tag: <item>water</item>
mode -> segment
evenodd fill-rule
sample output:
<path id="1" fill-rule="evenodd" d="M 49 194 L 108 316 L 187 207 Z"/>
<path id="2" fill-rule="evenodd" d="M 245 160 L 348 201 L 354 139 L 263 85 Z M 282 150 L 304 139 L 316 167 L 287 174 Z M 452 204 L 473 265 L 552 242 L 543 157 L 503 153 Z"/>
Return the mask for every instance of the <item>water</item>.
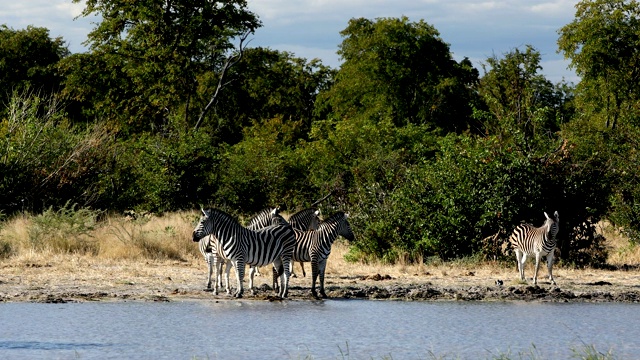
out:
<path id="1" fill-rule="evenodd" d="M 618 359 L 640 359 L 640 308 L 635 304 L 535 303 L 406 302 L 346 300 L 269 302 L 233 301 L 197 301 L 162 303 L 125 302 L 111 303 L 78 303 L 56 304 L 14 303 L 0 304 L 0 358 L 5 359 L 258 359 L 382 359 L 429 359 L 440 358 L 485 359 L 506 355 L 510 358 L 558 359 L 572 357 L 572 349 L 582 350 L 587 343 L 602 352 L 612 351 Z"/>

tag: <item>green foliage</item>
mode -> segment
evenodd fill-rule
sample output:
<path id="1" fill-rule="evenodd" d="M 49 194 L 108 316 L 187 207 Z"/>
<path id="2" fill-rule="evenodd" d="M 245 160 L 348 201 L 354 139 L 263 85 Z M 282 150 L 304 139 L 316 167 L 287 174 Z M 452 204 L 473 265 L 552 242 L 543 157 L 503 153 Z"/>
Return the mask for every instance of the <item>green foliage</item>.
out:
<path id="1" fill-rule="evenodd" d="M 487 60 L 487 64 L 483 65 L 486 73 L 480 81 L 479 93 L 486 103 L 488 114 L 476 115 L 481 120 L 482 132 L 488 135 L 500 135 L 505 143 L 511 143 L 525 152 L 534 152 L 540 149 L 544 151 L 544 145 L 553 134 L 559 130 L 559 126 L 572 116 L 571 96 L 565 86 L 555 86 L 542 75 L 537 72 L 543 69 L 540 65 L 541 55 L 533 47 L 527 46 L 524 52 L 517 49 L 506 54 L 504 58 L 498 59 L 495 55 Z"/>
<path id="2" fill-rule="evenodd" d="M 150 1 L 123 2 L 111 0 L 87 0 L 82 16 L 99 15 L 102 21 L 87 35 L 91 53 L 78 59 L 82 66 L 72 66 L 67 68 L 73 81 L 68 82 L 67 92 L 76 97 L 82 97 L 84 93 L 92 93 L 92 101 L 102 109 L 101 116 L 119 120 L 121 126 L 135 131 L 152 129 L 162 124 L 166 117 L 181 113 L 193 121 L 192 112 L 201 113 L 216 87 L 199 88 L 197 80 L 206 71 L 214 71 L 220 74 L 229 51 L 233 49 L 232 40 L 236 37 L 253 32 L 260 24 L 255 15 L 247 10 L 247 1 L 204 2 L 176 1 L 161 3 Z M 95 70 L 85 73 L 81 71 L 89 66 L 102 64 L 101 71 L 95 76 Z M 205 97 L 205 103 L 196 102 Z"/>
<path id="3" fill-rule="evenodd" d="M 48 209 L 41 214 L 34 217 L 32 223 L 28 229 L 29 239 L 29 243 L 33 250 L 39 251 L 46 250 L 63 253 L 75 253 L 96 255 L 99 250 L 98 245 L 89 238 L 89 233 L 95 228 L 100 212 L 86 208 L 76 209 L 76 206 L 67 204 L 62 208 L 58 210 Z"/>
<path id="4" fill-rule="evenodd" d="M 251 126 L 256 122 L 266 121 L 280 116 L 284 121 L 295 121 L 297 131 L 294 135 L 298 138 L 306 138 L 310 129 L 313 116 L 315 99 L 319 91 L 326 88 L 334 71 L 323 65 L 316 59 L 309 61 L 295 57 L 290 53 L 260 48 L 247 48 L 240 62 L 230 69 L 226 77 L 229 83 L 219 97 L 219 104 L 216 109 L 215 121 L 207 123 L 212 132 L 216 132 L 225 143 L 234 144 L 240 140 L 243 128 Z M 214 86 L 217 79 L 214 73 L 208 71 L 199 82 L 203 88 Z"/>
<path id="5" fill-rule="evenodd" d="M 4 25 L 0 25 L 0 88 L 4 90 L 0 95 L 0 104 L 7 104 L 13 91 L 21 92 L 27 89 L 33 89 L 42 93 L 48 95 L 58 90 L 62 79 L 56 71 L 55 65 L 69 53 L 61 38 L 50 39 L 48 29 L 30 26 L 23 30 L 14 30 Z M 0 116 L 4 116 L 4 111 L 0 110 Z"/>
<path id="6" fill-rule="evenodd" d="M 18 210 L 29 209 L 39 196 L 57 187 L 61 176 L 72 161 L 73 148 L 77 139 L 76 135 L 65 121 L 58 99 L 52 96 L 41 96 L 37 93 L 26 90 L 22 92 L 14 91 L 6 110 L 7 117 L 0 119 L 0 168 L 2 176 L 0 180 L 0 210 L 10 214 Z"/>
<path id="7" fill-rule="evenodd" d="M 218 175 L 215 171 L 219 162 L 217 150 L 210 142 L 209 136 L 202 132 L 182 131 L 178 128 L 168 127 L 166 133 L 155 135 L 145 134 L 134 139 L 124 140 L 116 145 L 117 155 L 111 172 L 105 174 L 100 179 L 100 194 L 104 194 L 107 207 L 111 209 L 139 209 L 156 212 L 160 212 L 195 207 L 214 193 L 216 188 L 215 181 Z"/>
<path id="8" fill-rule="evenodd" d="M 413 124 L 426 124 L 444 129 L 461 131 L 467 128 L 468 117 L 471 112 L 470 104 L 473 94 L 471 90 L 477 79 L 477 71 L 472 68 L 468 59 L 459 63 L 454 61 L 448 45 L 440 37 L 435 28 L 422 21 L 413 23 L 404 17 L 399 19 L 393 18 L 382 18 L 375 21 L 361 18 L 350 20 L 347 28 L 341 32 L 344 39 L 337 52 L 345 60 L 336 75 L 334 85 L 322 95 L 317 111 L 330 111 L 338 119 L 350 119 L 361 116 L 372 120 L 391 119 L 396 125 Z"/>
<path id="9" fill-rule="evenodd" d="M 605 126 L 615 128 L 619 119 L 623 119 L 627 122 L 635 121 L 640 114 L 637 107 L 640 91 L 640 51 L 640 5 L 637 1 L 611 0 L 586 0 L 578 3 L 574 20 L 560 29 L 558 44 L 565 57 L 571 60 L 571 65 L 582 79 L 578 87 L 581 107 L 582 111 L 605 121 Z"/>
<path id="10" fill-rule="evenodd" d="M 220 172 L 220 180 L 221 186 L 216 195 L 215 203 L 229 206 L 247 213 L 253 213 L 267 206 L 277 205 L 285 209 L 295 209 L 309 203 L 316 195 L 315 188 L 307 182 L 309 161 L 298 157 L 295 151 L 297 134 L 303 125 L 301 121 L 292 121 L 284 122 L 282 118 L 278 117 L 255 124 L 251 127 L 246 128 L 243 141 L 233 146 L 225 148 L 224 159 L 219 168 L 225 170 Z"/>

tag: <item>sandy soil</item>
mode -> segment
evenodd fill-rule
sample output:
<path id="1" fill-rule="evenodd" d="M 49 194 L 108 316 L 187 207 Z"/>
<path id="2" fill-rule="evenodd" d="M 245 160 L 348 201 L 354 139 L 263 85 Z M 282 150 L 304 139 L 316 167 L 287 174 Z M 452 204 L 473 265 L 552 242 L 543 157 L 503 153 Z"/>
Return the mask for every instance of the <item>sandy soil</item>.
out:
<path id="1" fill-rule="evenodd" d="M 538 286 L 519 282 L 516 268 L 485 265 L 480 267 L 441 265 L 429 267 L 425 266 L 409 268 L 362 267 L 344 274 L 329 267 L 326 279 L 326 291 L 329 298 L 350 299 L 376 299 L 426 301 L 447 300 L 472 301 L 546 301 L 569 302 L 640 302 L 640 270 L 636 267 L 622 267 L 616 270 L 580 270 L 553 268 L 557 285 L 550 284 L 546 278 L 546 270 L 542 268 Z M 233 299 L 222 291 L 216 296 L 205 290 L 206 272 L 204 261 L 200 259 L 186 261 L 110 260 L 69 256 L 57 256 L 33 261 L 27 259 L 11 260 L 0 260 L 0 302 L 71 302 L 94 301 L 168 301 Z M 310 270 L 307 263 L 307 277 L 291 278 L 289 300 L 313 300 L 310 291 Z M 271 275 L 255 278 L 257 294 L 245 291 L 244 299 L 279 301 L 271 289 Z M 231 276 L 232 287 L 235 288 L 235 276 Z M 497 285 L 495 280 L 502 280 L 503 285 Z M 249 279 L 245 277 L 245 290 Z M 527 277 L 532 274 L 529 267 Z M 263 274 L 269 273 L 263 267 Z"/>

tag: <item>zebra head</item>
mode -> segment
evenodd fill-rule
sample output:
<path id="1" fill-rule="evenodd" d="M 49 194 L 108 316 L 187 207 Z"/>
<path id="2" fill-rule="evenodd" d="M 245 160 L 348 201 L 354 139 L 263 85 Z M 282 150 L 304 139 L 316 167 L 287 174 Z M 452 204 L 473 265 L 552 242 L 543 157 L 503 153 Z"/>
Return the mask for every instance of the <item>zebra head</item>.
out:
<path id="1" fill-rule="evenodd" d="M 339 211 L 338 216 L 340 216 L 338 223 L 338 234 L 342 236 L 348 240 L 348 241 L 352 241 L 356 238 L 352 230 L 348 221 L 349 214 L 340 212 Z"/>
<path id="2" fill-rule="evenodd" d="M 202 214 L 199 221 L 194 230 L 192 240 L 196 242 L 208 235 L 212 233 L 212 226 L 210 218 L 211 216 L 211 210 L 206 210 L 202 209 Z"/>
<path id="3" fill-rule="evenodd" d="M 271 220 L 271 225 L 281 225 L 279 226 L 289 225 L 289 224 L 280 213 L 280 209 L 279 208 L 275 208 L 270 212 Z"/>
<path id="4" fill-rule="evenodd" d="M 557 211 L 555 211 L 554 214 L 554 218 L 549 217 L 547 213 L 545 211 L 544 213 L 546 220 L 543 226 L 547 228 L 548 232 L 550 238 L 555 239 L 557 233 L 559 229 L 559 215 Z"/>

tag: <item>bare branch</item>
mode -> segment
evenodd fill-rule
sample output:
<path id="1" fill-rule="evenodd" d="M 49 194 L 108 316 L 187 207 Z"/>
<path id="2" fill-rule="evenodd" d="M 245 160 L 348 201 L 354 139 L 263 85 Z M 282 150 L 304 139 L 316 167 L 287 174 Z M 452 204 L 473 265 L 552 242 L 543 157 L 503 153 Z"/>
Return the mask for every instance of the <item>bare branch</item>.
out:
<path id="1" fill-rule="evenodd" d="M 200 114 L 196 124 L 194 127 L 194 131 L 198 129 L 203 119 L 217 99 L 218 96 L 222 88 L 226 86 L 230 82 L 224 82 L 224 78 L 227 71 L 241 60 L 246 46 L 245 41 L 251 32 L 252 31 L 247 31 L 240 37 L 239 50 L 238 54 L 231 55 L 228 57 L 223 66 L 218 82 L 216 89 L 214 93 L 209 101 Z"/>
<path id="2" fill-rule="evenodd" d="M 333 194 L 333 191 L 331 191 L 331 192 L 322 198 L 318 200 L 312 204 L 311 203 L 311 207 L 313 207 L 319 204 L 325 200 Z"/>

